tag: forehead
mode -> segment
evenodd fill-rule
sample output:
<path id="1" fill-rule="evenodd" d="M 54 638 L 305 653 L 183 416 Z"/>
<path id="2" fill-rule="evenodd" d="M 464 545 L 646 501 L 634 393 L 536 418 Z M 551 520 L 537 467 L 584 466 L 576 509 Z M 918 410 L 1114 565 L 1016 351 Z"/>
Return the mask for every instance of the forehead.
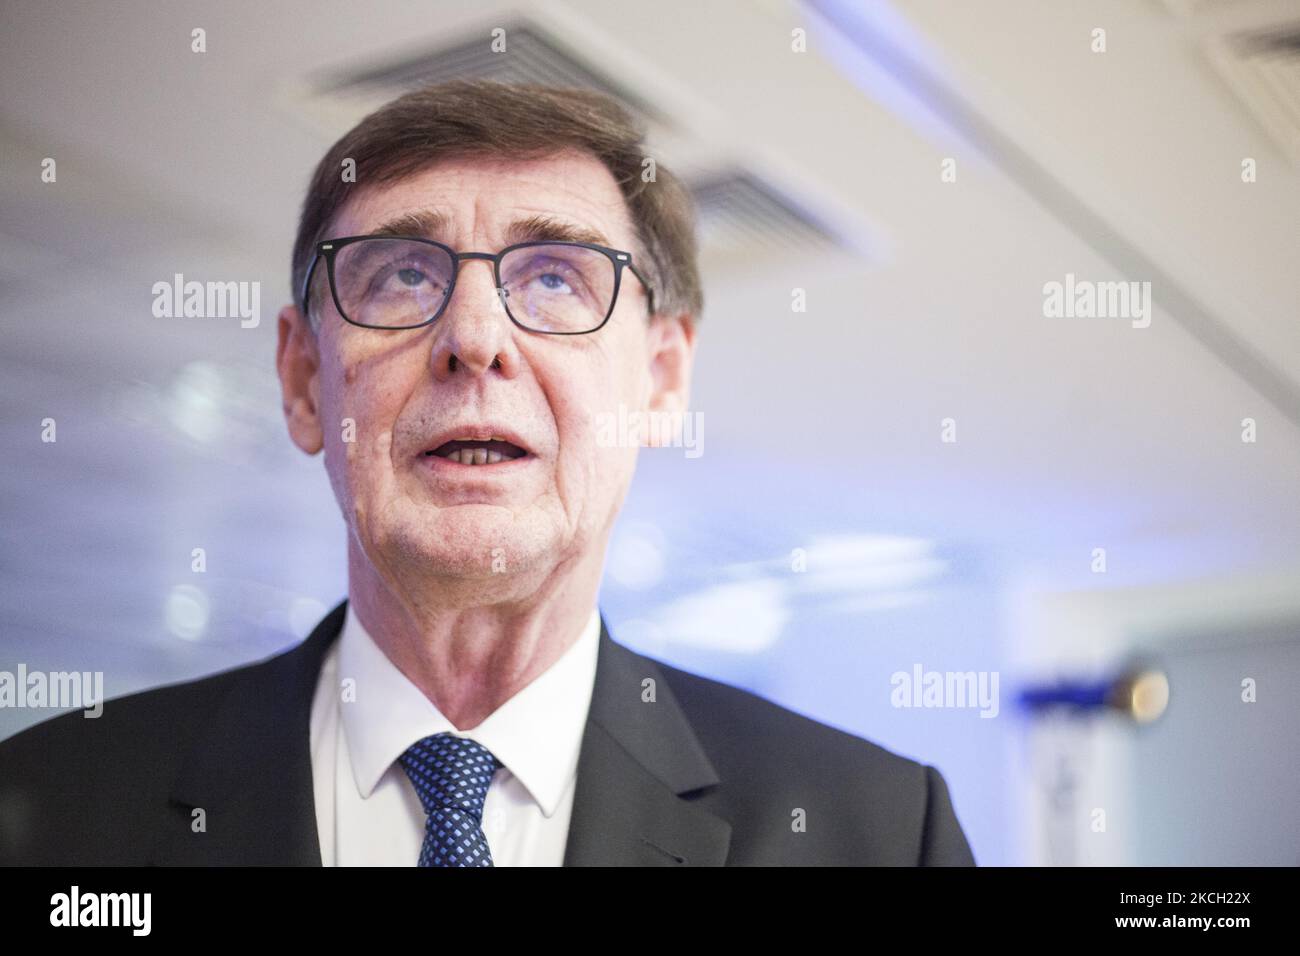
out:
<path id="1" fill-rule="evenodd" d="M 430 212 L 447 221 L 446 235 L 429 236 L 457 244 L 476 240 L 499 241 L 513 223 L 542 215 L 584 230 L 595 231 L 614 247 L 628 248 L 634 234 L 625 200 L 608 168 L 591 153 L 568 150 L 542 158 L 522 160 L 490 158 L 448 158 L 395 182 L 362 189 L 340 209 L 329 235 L 364 235 L 414 212 Z"/>

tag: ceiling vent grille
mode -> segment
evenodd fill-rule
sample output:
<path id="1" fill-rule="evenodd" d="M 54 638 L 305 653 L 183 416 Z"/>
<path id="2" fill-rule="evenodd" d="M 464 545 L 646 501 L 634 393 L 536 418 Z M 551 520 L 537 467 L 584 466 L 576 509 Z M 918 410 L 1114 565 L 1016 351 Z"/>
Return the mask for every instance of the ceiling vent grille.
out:
<path id="1" fill-rule="evenodd" d="M 1300 166 L 1300 21 L 1260 31 L 1242 32 L 1219 37 L 1210 44 L 1211 58 L 1229 85 L 1244 102 L 1266 131 L 1280 146 L 1293 164 Z"/>
<path id="2" fill-rule="evenodd" d="M 801 254 L 843 245 L 831 229 L 771 185 L 746 170 L 735 170 L 699 179 L 689 184 L 697 206 L 701 243 L 711 254 L 722 258 L 743 257 L 759 254 Z"/>
<path id="3" fill-rule="evenodd" d="M 504 27 L 505 52 L 494 52 L 489 29 L 439 46 L 398 55 L 378 63 L 323 72 L 286 88 L 285 95 L 336 136 L 362 117 L 405 92 L 419 86 L 456 79 L 482 79 L 515 84 L 533 84 L 597 90 L 618 98 L 651 129 L 666 126 L 668 120 L 632 91 L 581 60 L 562 43 L 546 35 L 532 25 L 518 22 Z"/>

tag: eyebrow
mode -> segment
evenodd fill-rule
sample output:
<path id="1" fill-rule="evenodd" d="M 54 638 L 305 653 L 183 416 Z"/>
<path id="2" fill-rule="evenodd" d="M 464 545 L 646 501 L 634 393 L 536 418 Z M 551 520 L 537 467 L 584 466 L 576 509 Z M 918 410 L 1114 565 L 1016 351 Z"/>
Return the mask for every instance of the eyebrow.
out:
<path id="1" fill-rule="evenodd" d="M 582 242 L 605 246 L 610 246 L 609 241 L 599 231 L 571 224 L 547 215 L 535 215 L 524 219 L 514 221 L 506 231 L 506 244 L 511 244 L 528 241 L 555 241 Z"/>
<path id="2" fill-rule="evenodd" d="M 567 222 L 549 215 L 535 215 L 510 223 L 505 232 L 505 245 L 531 241 L 582 242 L 605 246 L 610 246 L 608 239 L 599 231 Z M 445 241 L 450 232 L 448 216 L 436 210 L 425 209 L 407 212 L 385 221 L 367 234 L 374 236 L 411 236 Z"/>
<path id="3" fill-rule="evenodd" d="M 385 221 L 366 235 L 395 237 L 408 236 L 436 239 L 445 236 L 449 231 L 448 218 L 442 213 L 435 210 L 427 209 L 407 212 Z"/>

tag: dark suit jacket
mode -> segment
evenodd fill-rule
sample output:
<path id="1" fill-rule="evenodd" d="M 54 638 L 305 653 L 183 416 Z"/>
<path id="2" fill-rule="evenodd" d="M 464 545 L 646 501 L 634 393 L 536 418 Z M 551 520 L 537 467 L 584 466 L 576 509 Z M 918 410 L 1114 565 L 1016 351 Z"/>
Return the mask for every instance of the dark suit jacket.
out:
<path id="1" fill-rule="evenodd" d="M 602 615 L 596 678 L 580 754 L 565 865 L 974 865 L 940 771 L 801 716 L 741 690 L 679 670 L 612 642 Z M 304 643 L 256 664 L 108 701 L 98 719 L 65 713 L 0 742 L 0 864 L 265 864 L 320 865 L 309 743 L 310 710 L 323 655 L 342 630 L 346 601 L 325 617 Z M 193 808 L 204 808 L 206 832 L 191 832 Z M 656 701 L 642 701 L 644 679 L 654 679 Z"/>

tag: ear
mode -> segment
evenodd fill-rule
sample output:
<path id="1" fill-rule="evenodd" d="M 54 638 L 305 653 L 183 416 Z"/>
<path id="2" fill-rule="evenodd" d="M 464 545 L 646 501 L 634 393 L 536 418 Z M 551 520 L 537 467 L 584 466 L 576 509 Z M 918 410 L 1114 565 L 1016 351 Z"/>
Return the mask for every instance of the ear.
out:
<path id="1" fill-rule="evenodd" d="M 646 410 L 673 417 L 683 414 L 688 409 L 696 339 L 695 323 L 689 312 L 675 316 L 656 315 L 651 321 L 647 331 L 647 338 L 650 378 Z"/>
<path id="2" fill-rule="evenodd" d="M 320 417 L 319 392 L 319 344 L 305 317 L 295 305 L 287 305 L 279 312 L 276 363 L 282 391 L 282 405 L 291 438 L 299 448 L 309 455 L 314 455 L 323 448 L 323 434 Z"/>

